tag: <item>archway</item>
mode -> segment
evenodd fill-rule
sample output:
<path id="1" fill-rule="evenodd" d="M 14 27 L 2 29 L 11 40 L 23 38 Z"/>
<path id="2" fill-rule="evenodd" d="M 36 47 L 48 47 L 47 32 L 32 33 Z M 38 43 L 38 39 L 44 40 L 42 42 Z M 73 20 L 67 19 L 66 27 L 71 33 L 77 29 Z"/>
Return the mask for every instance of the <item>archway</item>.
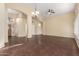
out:
<path id="1" fill-rule="evenodd" d="M 15 9 L 21 11 L 27 15 L 27 20 L 28 18 L 27 23 L 27 25 L 26 23 L 28 30 L 28 38 L 31 38 L 32 36 L 32 16 L 31 11 L 32 13 L 32 7 L 24 4 L 19 3 L 21 4 L 13 3 L 14 4 L 10 3 L 12 4 L 8 3 L 10 4 L 6 4 L 7 8 Z M 38 24 L 38 26 L 39 26 L 39 25 Z"/>
<path id="2" fill-rule="evenodd" d="M 27 23 L 27 16 L 23 13 L 17 10 L 12 9 L 8 9 L 8 19 L 9 17 L 8 22 L 8 40 L 10 41 L 8 41 L 10 44 L 15 41 L 17 45 L 17 43 L 19 43 L 21 43 L 17 41 L 19 40 L 27 39 L 27 29 L 25 28 Z M 22 38 L 23 39 L 21 39 L 21 38 Z"/>
<path id="3" fill-rule="evenodd" d="M 27 6 L 20 4 L 12 3 L 14 4 L 10 3 L 12 4 L 6 4 L 6 8 L 16 10 L 21 12 L 25 15 L 27 15 L 27 21 L 24 21 L 28 23 L 24 26 L 28 28 L 25 29 L 28 29 L 24 32 L 27 32 L 27 38 L 31 38 L 32 36 L 32 20 L 31 13 L 32 9 L 28 6 Z M 18 36 L 22 36 L 21 34 L 23 34 L 22 32 L 18 33 L 21 35 Z M 18 21 L 20 19 L 17 19 L 17 23 Z M 22 14 L 18 15 L 21 16 L 21 15 Z M 18 27 L 20 28 L 20 26 Z M 24 36 L 26 34 L 23 35 Z M 21 31 L 22 30 L 20 30 L 20 31 Z M 16 35 L 17 35 L 17 34 L 16 33 Z M 7 43 L 7 42 L 6 41 L 6 43 Z"/>

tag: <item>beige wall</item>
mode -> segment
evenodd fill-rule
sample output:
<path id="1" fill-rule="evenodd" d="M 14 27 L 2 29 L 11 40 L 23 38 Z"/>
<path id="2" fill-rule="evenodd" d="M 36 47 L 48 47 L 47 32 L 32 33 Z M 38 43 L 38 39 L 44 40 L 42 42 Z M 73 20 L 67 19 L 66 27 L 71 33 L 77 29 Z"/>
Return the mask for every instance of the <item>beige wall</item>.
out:
<path id="1" fill-rule="evenodd" d="M 63 15 L 57 16 L 53 16 L 45 17 L 44 21 L 45 19 L 43 26 L 43 34 L 46 35 L 58 36 L 65 37 L 74 37 L 74 33 L 73 35 L 74 31 L 74 22 L 75 18 L 74 14 L 75 16 L 74 12 L 69 12 L 71 13 L 67 13 Z"/>

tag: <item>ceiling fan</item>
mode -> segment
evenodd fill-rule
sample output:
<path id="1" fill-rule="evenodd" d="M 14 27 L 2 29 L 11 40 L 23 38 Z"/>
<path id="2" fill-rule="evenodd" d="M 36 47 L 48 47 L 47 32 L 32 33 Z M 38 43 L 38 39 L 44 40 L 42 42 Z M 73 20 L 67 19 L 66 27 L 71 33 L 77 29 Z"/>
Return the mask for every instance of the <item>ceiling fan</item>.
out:
<path id="1" fill-rule="evenodd" d="M 48 14 L 51 15 L 55 13 L 54 10 L 50 9 L 48 9 Z"/>

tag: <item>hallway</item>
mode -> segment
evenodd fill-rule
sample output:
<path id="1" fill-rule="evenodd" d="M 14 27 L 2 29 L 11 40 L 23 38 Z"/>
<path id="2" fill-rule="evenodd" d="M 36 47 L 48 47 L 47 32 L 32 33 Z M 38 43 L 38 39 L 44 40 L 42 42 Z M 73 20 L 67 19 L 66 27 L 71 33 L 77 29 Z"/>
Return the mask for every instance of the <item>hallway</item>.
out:
<path id="1" fill-rule="evenodd" d="M 79 55 L 76 43 L 73 38 L 66 38 L 62 37 L 50 36 L 44 36 L 40 35 L 42 36 L 33 36 L 33 38 L 31 39 L 21 38 L 13 37 L 9 38 L 9 43 L 6 44 L 6 47 L 5 47 L 1 49 L 0 50 L 0 55 L 3 55 L 8 56 L 6 55 L 11 56 L 75 56 Z"/>

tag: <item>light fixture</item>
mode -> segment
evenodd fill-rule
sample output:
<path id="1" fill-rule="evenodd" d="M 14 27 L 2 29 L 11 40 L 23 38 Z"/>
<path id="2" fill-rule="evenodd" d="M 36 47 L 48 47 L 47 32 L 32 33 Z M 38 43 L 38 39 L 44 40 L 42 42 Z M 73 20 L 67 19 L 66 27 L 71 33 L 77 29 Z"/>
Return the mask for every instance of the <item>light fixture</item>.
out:
<path id="1" fill-rule="evenodd" d="M 22 19 L 23 14 L 21 13 L 19 13 L 17 19 L 16 17 L 16 22 L 19 23 L 23 20 Z"/>
<path id="2" fill-rule="evenodd" d="M 55 10 L 50 9 L 48 9 L 48 14 L 51 15 L 56 12 L 53 11 Z"/>
<path id="3" fill-rule="evenodd" d="M 21 19 L 20 18 L 16 18 L 16 22 L 19 23 Z"/>
<path id="4" fill-rule="evenodd" d="M 37 16 L 39 13 L 39 11 L 33 11 L 35 12 L 32 12 L 32 15 L 36 16 L 35 15 Z"/>
<path id="5" fill-rule="evenodd" d="M 38 26 L 41 26 L 41 23 L 38 23 Z"/>
<path id="6" fill-rule="evenodd" d="M 35 8 L 33 12 L 32 11 L 32 16 L 38 16 L 39 15 L 39 11 L 37 9 L 37 5 L 35 3 Z"/>

